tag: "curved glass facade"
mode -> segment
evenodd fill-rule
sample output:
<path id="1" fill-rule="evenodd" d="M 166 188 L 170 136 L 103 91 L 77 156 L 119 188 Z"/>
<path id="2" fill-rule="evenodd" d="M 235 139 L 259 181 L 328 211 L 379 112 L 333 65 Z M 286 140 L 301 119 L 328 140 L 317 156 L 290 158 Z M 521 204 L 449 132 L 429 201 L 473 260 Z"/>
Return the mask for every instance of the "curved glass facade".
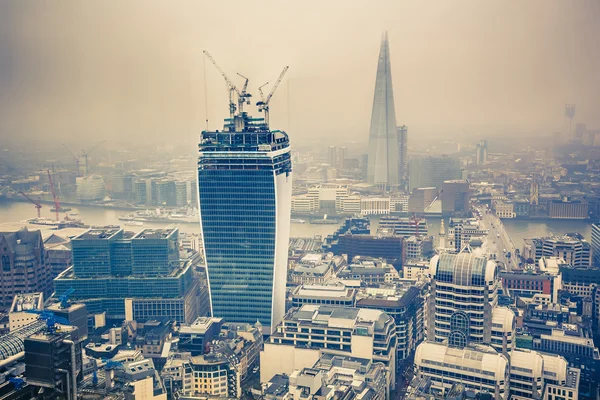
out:
<path id="1" fill-rule="evenodd" d="M 289 212 L 291 205 L 291 163 L 287 133 L 265 131 L 259 126 L 254 127 L 246 121 L 247 132 L 203 132 L 198 163 L 198 182 L 200 219 L 210 288 L 213 316 L 224 318 L 228 321 L 254 323 L 259 320 L 265 327 L 277 324 L 283 316 L 283 309 L 275 313 L 274 308 L 284 307 L 285 297 L 285 280 L 287 265 L 287 249 L 289 238 Z"/>

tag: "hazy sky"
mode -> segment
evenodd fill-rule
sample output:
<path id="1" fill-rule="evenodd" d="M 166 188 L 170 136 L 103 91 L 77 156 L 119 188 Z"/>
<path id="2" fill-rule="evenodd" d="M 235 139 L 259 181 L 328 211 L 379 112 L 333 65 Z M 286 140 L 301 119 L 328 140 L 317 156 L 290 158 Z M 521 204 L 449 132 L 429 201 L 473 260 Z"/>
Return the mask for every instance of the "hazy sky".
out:
<path id="1" fill-rule="evenodd" d="M 194 143 L 204 126 L 207 108 L 210 129 L 220 129 L 227 112 L 225 84 L 207 59 L 205 87 L 202 50 L 207 48 L 231 78 L 241 83 L 236 71 L 250 77 L 251 90 L 268 81 L 274 81 L 285 64 L 291 68 L 273 100 L 271 110 L 272 128 L 285 128 L 297 144 L 320 140 L 328 135 L 339 140 L 367 141 L 381 31 L 387 29 L 390 42 L 397 121 L 408 125 L 411 138 L 460 133 L 486 136 L 501 133 L 559 131 L 563 126 L 564 103 L 577 103 L 577 120 L 600 130 L 600 2 L 596 0 L 570 0 L 324 1 L 81 1 L 6 0 L 0 2 L 0 136 L 27 139 L 42 138 L 43 142 L 85 139 L 91 143 L 104 138 L 124 143 L 128 141 Z"/>

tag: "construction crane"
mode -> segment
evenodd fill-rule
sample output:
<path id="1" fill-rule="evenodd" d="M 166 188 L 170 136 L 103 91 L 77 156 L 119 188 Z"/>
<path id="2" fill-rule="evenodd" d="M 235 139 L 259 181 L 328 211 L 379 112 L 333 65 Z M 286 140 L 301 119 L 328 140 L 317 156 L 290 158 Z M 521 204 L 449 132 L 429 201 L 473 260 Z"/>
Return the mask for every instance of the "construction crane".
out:
<path id="1" fill-rule="evenodd" d="M 45 321 L 47 330 L 51 333 L 56 332 L 56 324 L 65 325 L 71 325 L 70 321 L 62 317 L 56 316 L 53 312 L 45 310 L 29 309 L 31 310 L 23 310 L 28 313 L 38 314 L 40 319 Z"/>
<path id="2" fill-rule="evenodd" d="M 69 289 L 59 296 L 58 299 L 60 303 L 60 308 L 64 309 L 69 307 L 69 298 L 75 291 L 75 289 L 71 288 L 69 288 Z"/>
<path id="3" fill-rule="evenodd" d="M 267 129 L 269 126 L 269 103 L 274 93 L 278 87 L 287 71 L 290 68 L 287 65 L 282 71 L 279 76 L 277 80 L 273 86 L 268 96 L 265 99 L 262 89 L 268 82 L 260 87 L 259 90 L 261 97 L 261 101 L 257 102 L 256 104 L 258 107 L 259 112 L 264 110 L 264 116 L 265 122 Z"/>
<path id="4" fill-rule="evenodd" d="M 229 93 L 229 100 L 230 118 L 233 119 L 235 115 L 236 107 L 234 100 L 235 93 L 238 95 L 238 106 L 243 105 L 243 98 L 240 92 L 227 75 L 221 68 L 207 50 L 202 51 L 206 57 L 212 62 L 215 67 L 223 77 L 227 85 L 227 89 Z"/>
<path id="5" fill-rule="evenodd" d="M 84 176 L 87 176 L 89 172 L 88 159 L 89 154 L 90 154 L 95 150 L 103 143 L 106 142 L 103 140 L 97 144 L 90 150 L 86 152 L 85 150 L 82 150 L 82 157 L 84 157 L 84 165 L 85 167 L 84 172 Z"/>
<path id="6" fill-rule="evenodd" d="M 76 165 L 76 170 L 77 176 L 80 176 L 80 156 L 76 156 L 64 143 L 63 146 L 68 151 L 75 161 Z"/>
<path id="7" fill-rule="evenodd" d="M 420 230 L 420 225 L 419 225 L 422 220 L 423 219 L 417 218 L 416 213 L 413 213 L 412 216 L 411 221 L 414 223 L 415 227 L 415 236 L 419 236 Z"/>
<path id="8" fill-rule="evenodd" d="M 243 75 L 239 73 L 238 74 L 239 76 L 245 79 L 245 82 L 241 92 L 239 94 L 238 98 L 238 102 L 239 112 L 242 113 L 243 111 L 243 106 L 245 102 L 248 105 L 252 104 L 251 103 L 249 98 L 252 97 L 252 94 L 247 92 L 248 82 L 249 84 L 249 79 Z"/>
<path id="9" fill-rule="evenodd" d="M 54 183 L 51 176 L 50 171 L 51 170 L 47 170 L 47 172 L 52 193 L 54 202 L 54 210 L 56 214 L 56 220 L 59 221 L 59 213 L 61 209 L 59 200 L 55 190 Z"/>
<path id="10" fill-rule="evenodd" d="M 42 207 L 40 197 L 37 202 L 34 200 L 22 191 L 18 192 L 22 195 L 32 203 L 34 204 L 37 211 L 37 217 L 40 218 L 41 216 L 40 210 Z"/>

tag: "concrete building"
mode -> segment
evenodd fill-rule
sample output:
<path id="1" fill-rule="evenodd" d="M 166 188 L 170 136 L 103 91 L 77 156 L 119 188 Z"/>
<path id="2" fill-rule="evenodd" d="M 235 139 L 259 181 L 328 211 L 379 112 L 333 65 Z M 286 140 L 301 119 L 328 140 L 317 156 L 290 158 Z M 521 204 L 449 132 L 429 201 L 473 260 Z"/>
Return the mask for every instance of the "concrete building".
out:
<path id="1" fill-rule="evenodd" d="M 367 288 L 361 289 L 357 295 L 356 304 L 356 308 L 364 308 L 384 311 L 393 318 L 396 323 L 397 347 L 397 361 L 399 365 L 401 364 L 414 353 L 416 347 L 424 338 L 425 309 L 422 283 L 415 283 L 405 282 L 405 284 L 388 285 L 377 288 Z"/>
<path id="2" fill-rule="evenodd" d="M 309 304 L 330 305 L 346 307 L 354 307 L 357 289 L 348 287 L 341 282 L 332 283 L 317 285 L 300 285 L 295 288 L 291 295 L 292 303 L 292 307 L 298 308 L 305 304 Z"/>
<path id="3" fill-rule="evenodd" d="M 533 349 L 542 352 L 560 355 L 566 359 L 570 367 L 580 368 L 581 372 L 579 386 L 579 398 L 586 398 L 591 399 L 595 398 L 598 388 L 597 374 L 600 357 L 598 349 L 595 345 L 592 338 L 583 336 L 577 329 L 574 330 L 566 328 L 565 324 L 562 329 L 553 329 L 551 334 L 541 334 L 539 338 L 533 338 Z"/>
<path id="4" fill-rule="evenodd" d="M 334 276 L 336 271 L 340 269 L 346 262 L 342 256 L 335 256 L 331 253 L 308 253 L 301 258 L 298 262 L 291 262 L 289 268 L 289 278 L 288 282 L 298 285 L 307 284 L 321 284 L 329 280 Z"/>
<path id="5" fill-rule="evenodd" d="M 577 233 L 570 233 L 560 237 L 556 236 L 550 237 L 530 239 L 526 239 L 523 249 L 522 256 L 526 259 L 531 258 L 534 262 L 538 262 L 541 257 L 556 257 L 562 259 L 568 264 L 574 267 L 591 267 L 593 255 L 590 243 Z"/>
<path id="6" fill-rule="evenodd" d="M 455 180 L 451 181 L 443 181 L 440 192 L 440 197 L 442 204 L 442 216 L 468 216 L 470 209 L 470 183 L 466 180 Z"/>
<path id="7" fill-rule="evenodd" d="M 407 205 L 407 209 L 409 213 L 423 213 L 434 201 L 438 195 L 438 189 L 435 187 L 416 187 L 418 188 L 413 188 Z"/>
<path id="8" fill-rule="evenodd" d="M 464 347 L 471 343 L 490 345 L 498 352 L 507 353 L 515 346 L 516 317 L 511 310 L 498 306 L 498 291 L 500 287 L 499 271 L 495 262 L 471 252 L 470 248 L 466 248 L 458 254 L 444 253 L 433 257 L 430 264 L 430 271 L 432 278 L 428 307 L 427 340 L 439 343 L 447 341 L 450 346 Z"/>
<path id="9" fill-rule="evenodd" d="M 394 216 L 385 216 L 380 218 L 379 223 L 379 231 L 391 231 L 396 235 L 400 235 L 406 238 L 413 236 L 417 236 L 428 235 L 428 227 L 426 219 L 421 219 L 415 220 L 414 218 Z"/>
<path id="10" fill-rule="evenodd" d="M 361 197 L 361 209 L 360 213 L 364 216 L 369 215 L 386 215 L 390 214 L 391 208 L 391 197 Z"/>
<path id="11" fill-rule="evenodd" d="M 471 240 L 478 240 L 480 241 L 487 237 L 488 233 L 486 229 L 481 228 L 479 220 L 472 218 L 459 219 L 453 218 L 455 219 L 450 219 L 449 224 L 446 245 L 447 243 L 447 249 L 452 250 L 457 253 L 470 244 Z"/>
<path id="12" fill-rule="evenodd" d="M 502 200 L 492 200 L 492 209 L 494 210 L 495 214 L 498 218 L 505 219 L 512 219 L 516 217 L 516 214 L 514 210 L 514 203 L 510 201 Z"/>
<path id="13" fill-rule="evenodd" d="M 403 273 L 403 278 L 411 280 L 419 280 L 423 276 L 429 276 L 429 269 L 430 263 L 429 259 L 423 259 L 419 260 L 413 259 L 407 259 L 407 262 L 403 265 L 402 269 Z"/>
<path id="14" fill-rule="evenodd" d="M 386 385 L 388 389 L 395 385 L 396 357 L 396 341 L 395 322 L 387 313 L 378 310 L 312 305 L 304 305 L 299 309 L 291 309 L 264 346 L 264 350 L 261 354 L 261 382 L 268 382 L 274 375 L 283 373 L 290 374 L 294 371 L 313 366 L 323 354 L 360 358 L 382 363 L 386 369 Z"/>
<path id="15" fill-rule="evenodd" d="M 404 242 L 405 248 L 406 260 L 412 260 L 427 259 L 433 256 L 434 252 L 433 243 L 433 236 L 409 236 Z"/>
<path id="16" fill-rule="evenodd" d="M 588 202 L 585 200 L 551 200 L 548 205 L 548 215 L 550 218 L 563 219 L 584 219 L 588 218 Z"/>
<path id="17" fill-rule="evenodd" d="M 439 343 L 425 342 L 418 346 L 415 355 L 415 363 L 418 378 L 429 378 L 432 385 L 442 391 L 447 391 L 456 383 L 461 383 L 468 389 L 478 392 L 490 392 L 491 398 L 507 400 L 509 395 L 509 361 L 507 357 L 489 348 L 478 349 L 449 347 Z"/>
<path id="18" fill-rule="evenodd" d="M 46 256 L 40 231 L 29 231 L 25 228 L 14 232 L 0 232 L 0 262 L 1 266 L 0 281 L 0 309 L 8 310 L 11 306 L 16 295 L 23 293 L 43 292 L 48 297 L 51 293 L 50 269 L 46 265 Z"/>
<path id="19" fill-rule="evenodd" d="M 564 285 L 560 268 L 564 264 L 563 260 L 549 257 L 540 259 L 538 268 L 534 270 L 516 270 L 508 272 L 502 272 L 500 275 L 502 282 L 502 287 L 508 291 L 508 295 L 512 297 L 516 296 L 530 298 L 537 294 L 548 296 L 551 303 L 557 303 L 559 300 L 559 291 L 564 289 Z"/>
<path id="20" fill-rule="evenodd" d="M 388 264 L 384 259 L 376 259 L 368 257 L 355 257 L 351 262 L 337 273 L 337 278 L 341 280 L 358 280 L 363 284 L 367 286 L 374 287 L 388 283 L 392 283 L 399 280 L 399 274 L 392 264 Z"/>
<path id="21" fill-rule="evenodd" d="M 591 245 L 593 257 L 593 265 L 600 267 L 600 223 L 596 223 L 592 224 L 591 241 Z"/>
<path id="22" fill-rule="evenodd" d="M 12 332 L 25 326 L 39 319 L 39 315 L 31 312 L 36 310 L 40 311 L 44 310 L 44 297 L 43 293 L 39 292 L 37 293 L 19 294 L 14 297 L 12 305 L 8 314 L 9 324 L 9 331 Z"/>
<path id="23" fill-rule="evenodd" d="M 384 32 L 381 43 L 377 71 L 369 137 L 367 178 L 368 182 L 375 185 L 396 186 L 400 184 L 399 169 L 399 147 L 395 111 L 391 70 L 390 56 L 387 32 Z"/>
<path id="24" fill-rule="evenodd" d="M 417 188 L 434 187 L 439 190 L 442 186 L 444 181 L 461 180 L 462 176 L 460 165 L 460 161 L 456 158 L 445 155 L 440 156 L 411 156 L 409 169 L 410 173 L 410 190 Z"/>
<path id="25" fill-rule="evenodd" d="M 279 322 L 285 313 L 285 299 L 292 191 L 292 168 L 289 137 L 284 131 L 269 129 L 268 122 L 261 118 L 251 118 L 245 111 L 232 109 L 231 118 L 226 119 L 222 131 L 202 131 L 198 156 L 198 184 L 201 230 L 203 240 L 213 315 L 231 321 L 254 323 L 259 320 L 268 334 Z"/>
<path id="26" fill-rule="evenodd" d="M 126 400 L 167 400 L 167 393 L 163 384 L 162 380 L 151 359 L 143 359 L 141 360 L 123 363 L 123 367 L 115 369 L 114 374 L 114 385 L 123 391 Z"/>

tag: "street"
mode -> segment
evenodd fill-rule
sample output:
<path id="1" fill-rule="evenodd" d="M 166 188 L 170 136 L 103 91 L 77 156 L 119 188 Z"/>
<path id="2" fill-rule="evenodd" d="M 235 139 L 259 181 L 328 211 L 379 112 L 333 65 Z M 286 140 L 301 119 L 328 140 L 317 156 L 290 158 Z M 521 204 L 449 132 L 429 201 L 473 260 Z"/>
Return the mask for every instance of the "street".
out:
<path id="1" fill-rule="evenodd" d="M 519 260 L 517 248 L 515 246 L 506 230 L 501 220 L 494 215 L 491 210 L 484 206 L 475 207 L 479 212 L 481 216 L 481 227 L 488 230 L 488 251 L 492 254 L 496 254 L 496 260 L 502 263 L 507 271 L 511 270 L 518 267 Z M 510 257 L 506 256 L 510 253 Z"/>

